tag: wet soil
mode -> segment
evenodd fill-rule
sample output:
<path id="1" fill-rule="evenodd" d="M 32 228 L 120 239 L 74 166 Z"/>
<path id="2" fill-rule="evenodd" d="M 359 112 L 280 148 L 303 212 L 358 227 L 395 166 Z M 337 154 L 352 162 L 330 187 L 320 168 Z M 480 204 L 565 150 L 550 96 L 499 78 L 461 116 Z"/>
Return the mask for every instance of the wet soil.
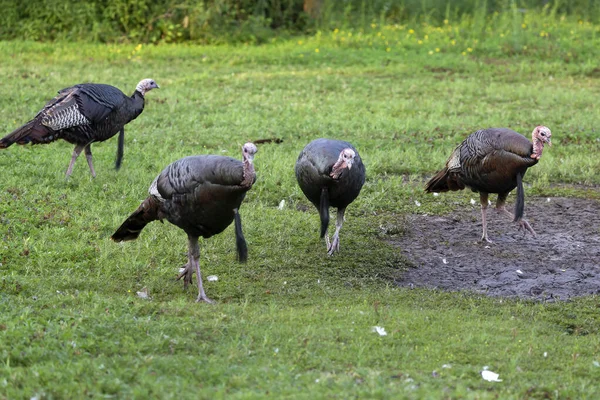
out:
<path id="1" fill-rule="evenodd" d="M 413 267 L 404 272 L 396 282 L 399 286 L 434 288 L 448 290 L 467 290 L 492 296 L 515 297 L 547 301 L 566 300 L 574 297 L 600 293 L 600 203 L 594 200 L 571 198 L 526 198 L 525 217 L 537 233 L 537 237 L 518 231 L 517 226 L 505 215 L 497 213 L 491 206 L 488 210 L 488 236 L 494 243 L 479 242 L 482 233 L 480 209 L 478 205 L 469 205 L 446 216 L 414 215 L 406 217 L 403 234 L 387 240 L 398 248 Z"/>

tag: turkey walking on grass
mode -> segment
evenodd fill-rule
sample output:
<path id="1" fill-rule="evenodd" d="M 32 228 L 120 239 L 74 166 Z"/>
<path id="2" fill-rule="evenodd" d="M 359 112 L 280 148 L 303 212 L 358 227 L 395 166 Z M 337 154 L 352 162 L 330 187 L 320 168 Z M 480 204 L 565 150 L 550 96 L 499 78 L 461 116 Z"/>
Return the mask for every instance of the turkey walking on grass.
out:
<path id="1" fill-rule="evenodd" d="M 357 198 L 365 181 L 365 168 L 358 152 L 350 143 L 338 140 L 322 139 L 316 139 L 308 144 L 301 152 L 295 166 L 295 172 L 298 183 L 305 196 L 312 202 L 319 211 L 321 226 L 320 238 L 325 237 L 328 254 L 330 255 L 339 250 L 339 233 L 342 226 L 346 207 Z M 337 207 L 337 213 L 336 230 L 330 243 L 327 233 L 329 218 L 329 206 Z"/>
<path id="2" fill-rule="evenodd" d="M 494 193 L 498 194 L 496 209 L 505 214 L 519 224 L 519 230 L 525 229 L 535 236 L 535 232 L 527 221 L 523 219 L 524 205 L 524 193 L 522 180 L 528 168 L 538 163 L 545 144 L 551 145 L 551 130 L 544 126 L 537 126 L 532 133 L 532 142 L 520 134 L 507 128 L 493 128 L 477 131 L 466 138 L 454 151 L 446 163 L 446 167 L 440 171 L 427 182 L 425 190 L 429 192 L 441 192 L 462 190 L 467 187 L 480 194 L 483 231 L 481 240 L 490 241 L 487 234 L 486 212 L 488 205 L 488 193 Z M 504 208 L 508 193 L 517 187 L 517 194 L 514 215 Z"/>
<path id="3" fill-rule="evenodd" d="M 80 84 L 61 90 L 58 95 L 47 103 L 41 111 L 33 119 L 0 140 L 0 148 L 6 148 L 15 143 L 22 145 L 29 143 L 34 144 L 43 144 L 62 139 L 76 145 L 66 174 L 67 178 L 71 175 L 74 163 L 84 149 L 92 177 L 96 176 L 92 161 L 91 144 L 109 139 L 119 132 L 119 136 L 116 163 L 116 169 L 120 168 L 123 154 L 124 132 L 124 126 L 139 116 L 144 108 L 144 96 L 149 90 L 160 87 L 151 79 L 144 79 L 138 83 L 135 91 L 131 97 L 126 96 L 122 91 L 110 85 L 89 83 Z"/>
<path id="4" fill-rule="evenodd" d="M 177 279 L 183 278 L 185 287 L 192 282 L 193 272 L 197 274 L 198 295 L 197 302 L 204 301 L 211 303 L 203 288 L 199 262 L 199 237 L 208 238 L 221 232 L 235 220 L 236 247 L 239 261 L 245 262 L 247 258 L 247 246 L 242 231 L 241 219 L 238 210 L 247 192 L 252 186 L 256 178 L 253 163 L 253 159 L 257 149 L 253 143 L 247 143 L 242 147 L 243 162 L 226 156 L 204 155 L 185 157 L 167 166 L 149 187 L 149 196 L 142 203 L 112 235 L 112 239 L 117 242 L 132 240 L 136 239 L 142 230 L 149 222 L 166 219 L 186 232 L 188 236 L 188 262 Z"/>

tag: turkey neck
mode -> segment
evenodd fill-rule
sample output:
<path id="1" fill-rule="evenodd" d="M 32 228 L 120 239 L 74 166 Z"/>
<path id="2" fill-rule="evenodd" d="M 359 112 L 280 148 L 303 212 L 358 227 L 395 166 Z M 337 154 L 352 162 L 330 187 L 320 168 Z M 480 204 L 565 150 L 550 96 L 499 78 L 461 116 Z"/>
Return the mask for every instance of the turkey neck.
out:
<path id="1" fill-rule="evenodd" d="M 133 106 L 138 109 L 143 109 L 145 100 L 144 96 L 140 91 L 136 90 L 135 91 L 131 97 Z"/>
<path id="2" fill-rule="evenodd" d="M 534 136 L 532 139 L 533 143 L 533 155 L 536 155 L 536 158 L 540 158 L 542 154 L 544 146 L 544 143 L 538 138 Z"/>
<path id="3" fill-rule="evenodd" d="M 251 187 L 254 181 L 255 175 L 254 167 L 253 164 L 252 160 L 248 158 L 244 158 L 243 163 L 243 180 L 240 185 L 246 187 Z"/>

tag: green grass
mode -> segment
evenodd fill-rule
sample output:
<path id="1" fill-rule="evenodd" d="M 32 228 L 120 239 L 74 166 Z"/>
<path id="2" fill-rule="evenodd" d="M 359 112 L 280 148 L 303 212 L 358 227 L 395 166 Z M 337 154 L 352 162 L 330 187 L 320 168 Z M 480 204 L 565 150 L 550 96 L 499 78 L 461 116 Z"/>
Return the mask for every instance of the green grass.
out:
<path id="1" fill-rule="evenodd" d="M 73 146 L 61 141 L 47 146 L 12 147 L 0 153 L 0 398 L 80 398 L 85 397 L 170 398 L 594 398 L 597 392 L 600 355 L 598 297 L 553 304 L 484 298 L 476 295 L 396 288 L 393 282 L 410 263 L 383 240 L 391 225 L 401 235 L 404 218 L 413 213 L 445 213 L 473 196 L 468 191 L 435 197 L 422 193 L 424 180 L 442 166 L 450 152 L 467 134 L 482 127 L 507 126 L 528 135 L 538 123 L 552 128 L 554 145 L 527 175 L 527 195 L 562 195 L 598 198 L 600 137 L 596 127 L 598 89 L 594 53 L 581 53 L 577 64 L 561 58 L 541 60 L 527 52 L 494 56 L 484 50 L 433 53 L 408 46 L 388 50 L 362 43 L 346 47 L 324 35 L 257 47 L 133 46 L 0 42 L 1 119 L 6 133 L 30 119 L 59 88 L 85 81 L 111 83 L 129 93 L 140 79 L 152 76 L 162 88 L 149 93 L 145 112 L 127 127 L 124 164 L 120 172 L 113 170 L 116 139 L 93 146 L 97 179 L 91 178 L 84 159 L 77 161 L 71 180 L 63 180 Z M 215 153 L 238 157 L 244 141 L 271 137 L 283 138 L 282 145 L 261 145 L 255 160 L 258 179 L 241 210 L 250 259 L 246 265 L 236 264 L 233 228 L 200 244 L 203 274 L 220 277 L 204 286 L 217 305 L 195 304 L 196 290 L 173 280 L 186 255 L 186 234 L 170 224 L 151 223 L 136 242 L 115 245 L 108 237 L 145 196 L 150 182 L 165 165 L 185 155 Z M 341 238 L 342 253 L 330 258 L 318 238 L 318 215 L 296 185 L 292 167 L 303 145 L 317 137 L 343 138 L 357 145 L 369 174 L 361 196 L 349 207 Z M 478 372 L 485 366 L 500 374 L 501 383 L 484 382 Z M 147 287 L 151 300 L 138 299 L 136 292 Z M 383 338 L 370 330 L 377 324 L 389 333 Z"/>

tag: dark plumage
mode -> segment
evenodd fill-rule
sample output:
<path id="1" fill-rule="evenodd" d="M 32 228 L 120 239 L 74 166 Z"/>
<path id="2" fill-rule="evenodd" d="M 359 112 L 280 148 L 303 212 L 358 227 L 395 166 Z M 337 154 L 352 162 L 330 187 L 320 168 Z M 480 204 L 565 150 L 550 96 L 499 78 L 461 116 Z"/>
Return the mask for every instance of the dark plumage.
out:
<path id="1" fill-rule="evenodd" d="M 198 237 L 208 238 L 221 232 L 235 220 L 236 243 L 238 258 L 243 263 L 247 258 L 247 246 L 242 232 L 241 221 L 238 210 L 247 192 L 252 186 L 256 178 L 253 165 L 253 157 L 257 150 L 255 144 L 247 143 L 242 148 L 243 162 L 226 156 L 206 155 L 185 157 L 167 166 L 153 182 L 149 190 L 149 196 L 142 203 L 138 209 L 131 214 L 112 236 L 113 241 L 119 242 L 136 239 L 144 227 L 150 222 L 165 219 L 184 230 L 188 236 L 188 262 L 178 279 L 183 277 L 185 285 L 190 284 L 196 271 L 199 293 L 197 301 L 212 302 L 206 295 L 203 289 L 199 263 Z"/>
<path id="2" fill-rule="evenodd" d="M 66 175 L 70 176 L 74 164 L 81 151 L 85 149 L 86 156 L 92 176 L 96 176 L 92 160 L 91 143 L 105 141 L 120 132 L 117 151 L 116 168 L 120 168 L 123 152 L 124 130 L 125 125 L 140 115 L 144 108 L 144 97 L 146 92 L 159 86 L 151 79 L 145 79 L 140 81 L 131 97 L 126 96 L 122 91 L 110 85 L 89 83 L 76 85 L 59 91 L 58 95 L 47 103 L 41 111 L 33 119 L 0 140 L 0 148 L 6 148 L 15 143 L 20 145 L 29 144 L 44 144 L 60 139 L 76 145 Z"/>
<path id="3" fill-rule="evenodd" d="M 526 229 L 535 236 L 535 232 L 526 220 L 522 219 L 524 207 L 524 194 L 522 180 L 528 168 L 536 164 L 541 156 L 545 142 L 551 145 L 551 130 L 544 126 L 537 126 L 532 133 L 533 143 L 517 132 L 504 128 L 493 128 L 477 131 L 466 138 L 454 151 L 446 163 L 446 167 L 429 180 L 424 189 L 428 192 L 440 192 L 461 190 L 467 187 L 480 194 L 483 231 L 482 240 L 490 241 L 487 235 L 486 210 L 488 206 L 488 193 L 498 193 L 496 209 L 510 216 L 514 221 L 519 223 L 519 229 Z M 505 202 L 509 192 L 517 187 L 517 197 L 514 215 L 505 209 Z"/>
<path id="4" fill-rule="evenodd" d="M 350 143 L 338 140 L 324 139 L 316 139 L 308 144 L 301 152 L 295 166 L 295 172 L 298 183 L 305 196 L 312 202 L 319 211 L 321 223 L 321 238 L 325 237 L 328 253 L 330 255 L 339 250 L 339 232 L 343 224 L 345 209 L 358 196 L 365 181 L 365 168 L 358 152 Z M 327 234 L 329 219 L 329 205 L 338 208 L 337 214 L 336 229 L 331 243 Z"/>

